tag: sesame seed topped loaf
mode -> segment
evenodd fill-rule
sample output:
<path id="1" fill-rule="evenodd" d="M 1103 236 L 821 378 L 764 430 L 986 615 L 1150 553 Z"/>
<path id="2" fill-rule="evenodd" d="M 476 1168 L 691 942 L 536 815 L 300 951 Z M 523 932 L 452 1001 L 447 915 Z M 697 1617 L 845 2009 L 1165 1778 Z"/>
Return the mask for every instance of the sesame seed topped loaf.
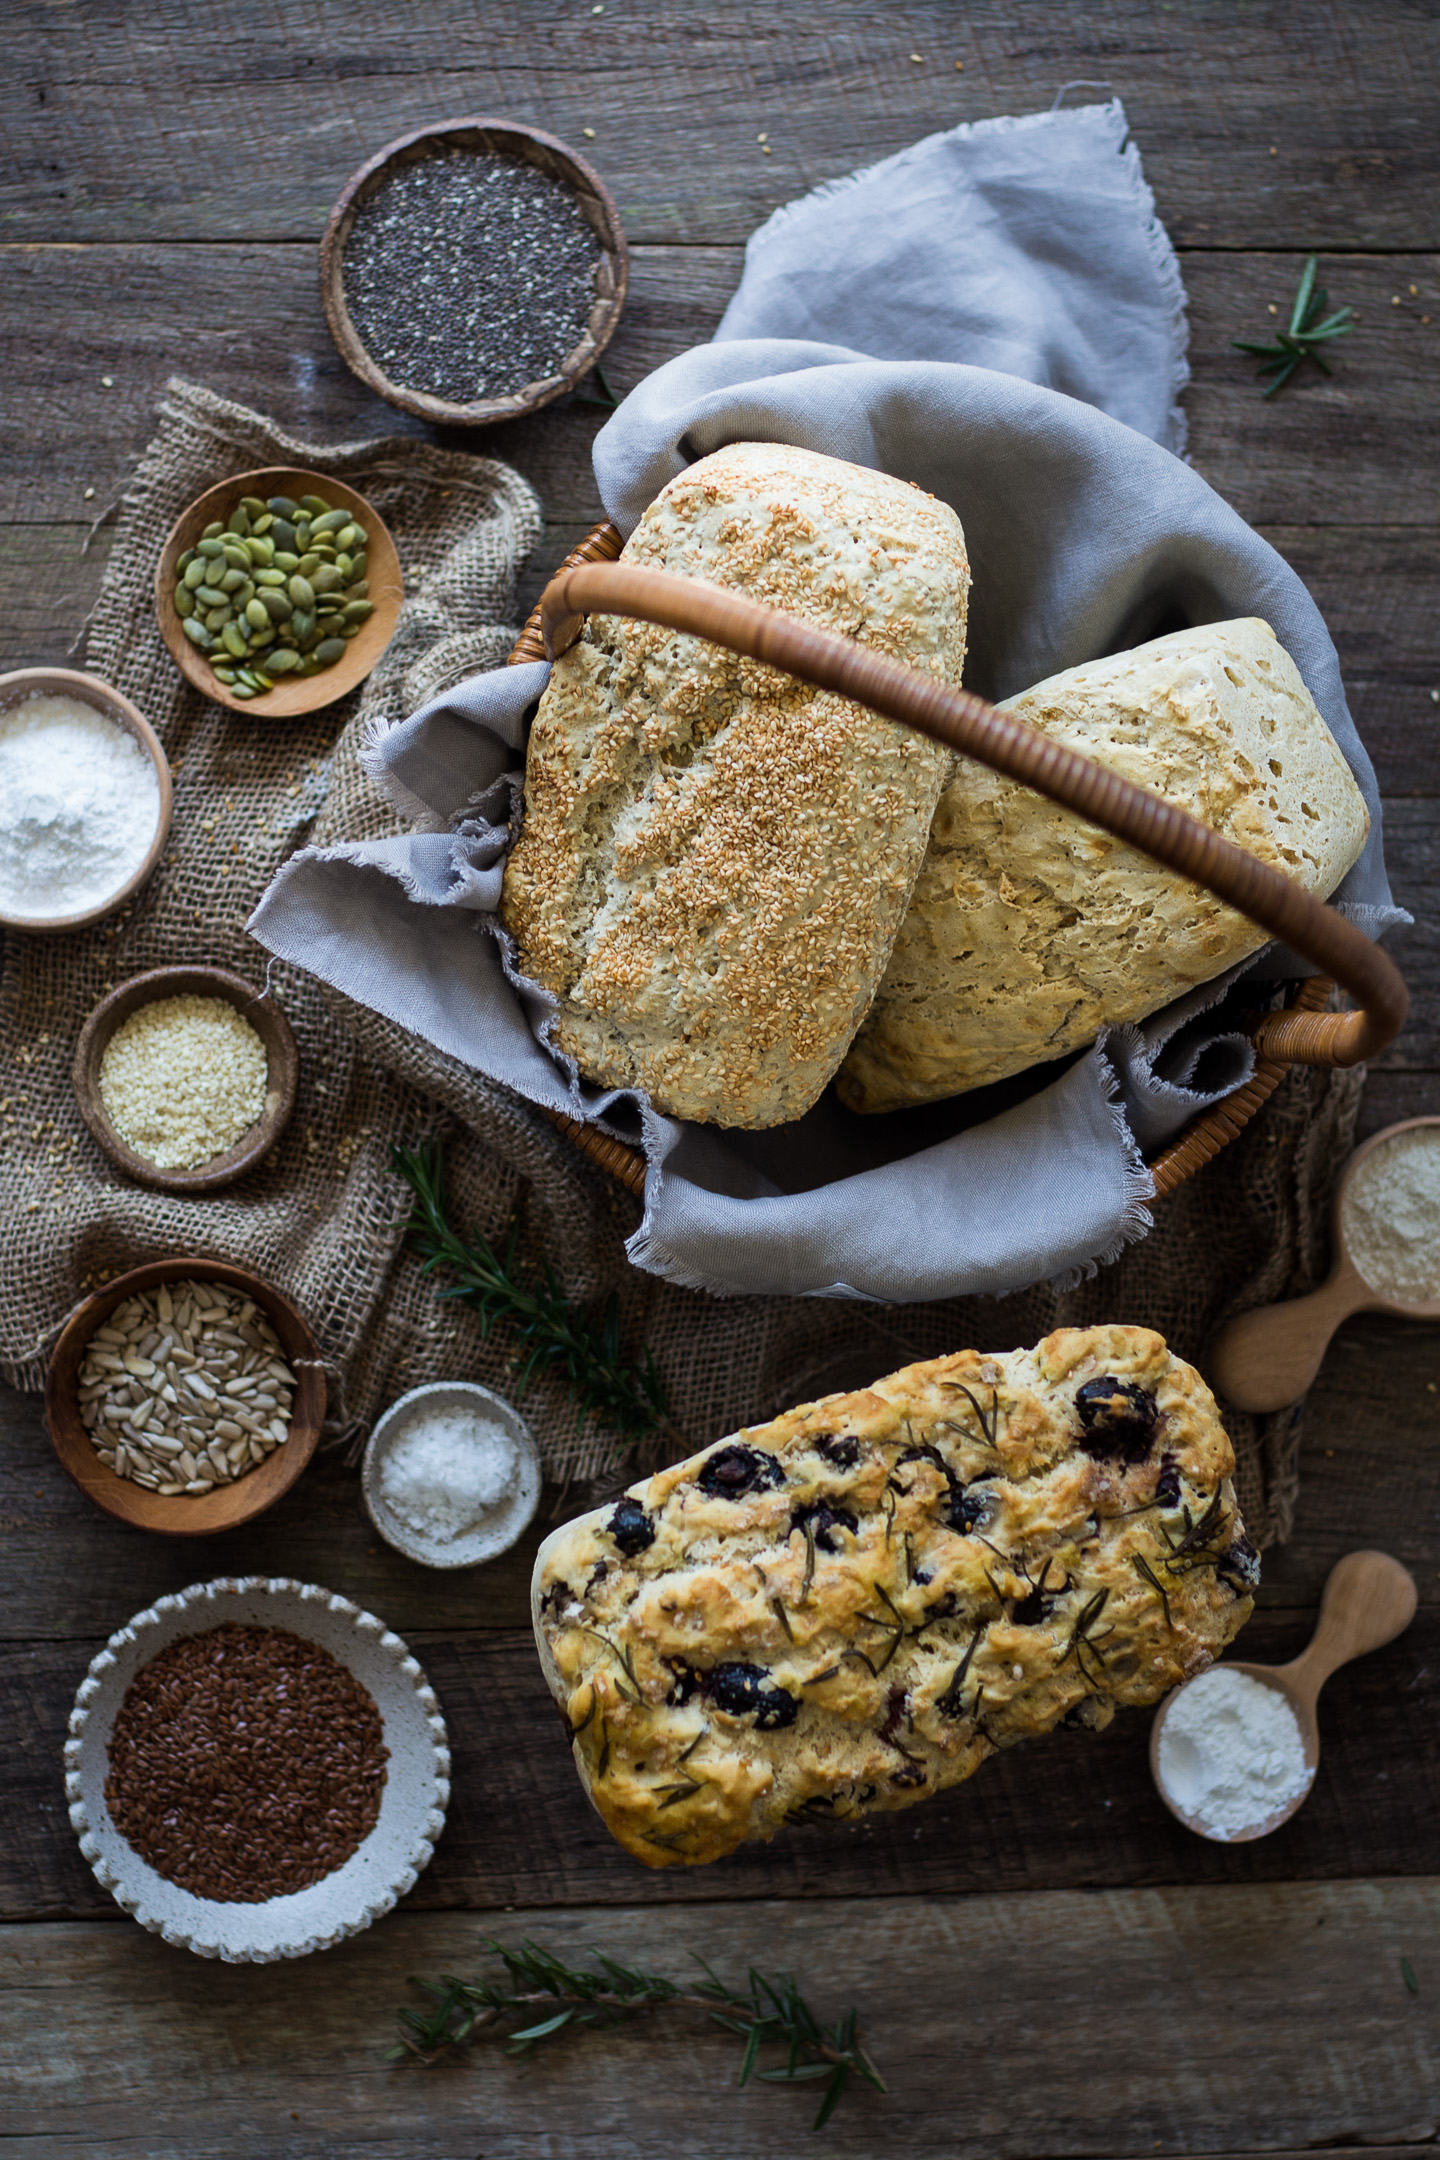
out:
<path id="1" fill-rule="evenodd" d="M 1009 780 L 969 761 L 957 765 L 936 812 L 929 851 L 882 984 L 836 1084 L 843 1102 L 858 1112 L 884 1112 L 973 1089 L 1092 1042 L 1104 1024 L 1139 1020 L 1258 949 L 1266 935 L 1238 913 L 1125 844 Z M 1322 897 L 1330 895 L 1362 850 L 1370 821 L 1359 788 L 1293 662 L 1263 620 L 1246 619 L 1185 630 L 1053 677 L 1006 702 L 1005 709 L 1180 807 Z"/>
<path id="2" fill-rule="evenodd" d="M 597 616 L 554 668 L 529 736 L 523 829 L 506 865 L 501 917 L 517 941 L 520 969 L 560 999 L 552 1040 L 595 1083 L 642 1086 L 666 1114 L 737 1127 L 765 1127 L 801 1116 L 831 1079 L 876 990 L 913 887 L 950 757 L 940 746 L 857 706 L 694 638 L 631 620 Z M 740 443 L 698 461 L 666 486 L 625 546 L 622 561 L 705 579 L 959 684 L 963 665 L 969 572 L 960 522 L 948 507 L 905 481 L 786 445 Z"/>
<path id="3" fill-rule="evenodd" d="M 802 1406 L 634 1485 L 624 1498 L 552 1533 L 537 1556 L 532 1598 L 539 1651 L 587 1791 L 613 1836 L 649 1866 L 706 1863 L 797 1820 L 846 1819 L 904 1807 L 970 1776 L 990 1753 L 1062 1723 L 1103 1728 L 1119 1704 L 1146 1705 L 1209 1664 L 1248 1618 L 1259 1570 L 1231 1491 L 1232 1450 L 1202 1379 L 1146 1329 L 1114 1326 L 1056 1332 L 1031 1351 L 956 1354 L 905 1368 L 866 1390 Z"/>

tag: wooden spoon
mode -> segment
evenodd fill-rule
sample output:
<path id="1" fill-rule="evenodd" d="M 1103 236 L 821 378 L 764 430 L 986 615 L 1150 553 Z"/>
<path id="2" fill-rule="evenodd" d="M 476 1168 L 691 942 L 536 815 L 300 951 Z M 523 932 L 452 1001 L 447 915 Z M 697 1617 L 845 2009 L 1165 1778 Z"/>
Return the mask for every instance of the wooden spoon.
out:
<path id="1" fill-rule="evenodd" d="M 1164 1805 L 1189 1829 L 1218 1843 L 1244 1842 L 1269 1834 L 1296 1813 L 1309 1795 L 1318 1767 L 1320 1749 L 1317 1704 L 1321 1688 L 1337 1667 L 1386 1645 L 1409 1626 L 1417 1607 L 1417 1590 L 1409 1571 L 1396 1559 L 1375 1550 L 1359 1550 L 1344 1556 L 1331 1571 L 1324 1588 L 1316 1630 L 1306 1651 L 1283 1667 L 1227 1660 L 1226 1667 L 1277 1689 L 1289 1703 L 1299 1723 L 1308 1775 L 1304 1788 L 1288 1802 L 1255 1825 L 1228 1834 L 1212 1831 L 1178 1804 L 1166 1790 L 1159 1772 L 1160 1739 L 1165 1720 L 1185 1687 L 1175 1689 L 1164 1701 L 1152 1725 L 1149 1764 Z"/>
<path id="2" fill-rule="evenodd" d="M 1440 1126 L 1440 1116 L 1405 1120 L 1374 1136 L 1352 1155 L 1338 1186 L 1332 1212 L 1333 1269 L 1323 1286 L 1308 1296 L 1250 1311 L 1229 1322 L 1219 1333 L 1208 1360 L 1208 1375 L 1217 1394 L 1236 1407 L 1253 1412 L 1275 1411 L 1299 1400 L 1313 1383 L 1333 1334 L 1343 1321 L 1358 1311 L 1376 1311 L 1403 1318 L 1440 1319 L 1440 1298 L 1402 1302 L 1379 1293 L 1364 1279 L 1346 1249 L 1341 1204 L 1350 1181 L 1365 1158 L 1400 1134 L 1424 1126 Z"/>

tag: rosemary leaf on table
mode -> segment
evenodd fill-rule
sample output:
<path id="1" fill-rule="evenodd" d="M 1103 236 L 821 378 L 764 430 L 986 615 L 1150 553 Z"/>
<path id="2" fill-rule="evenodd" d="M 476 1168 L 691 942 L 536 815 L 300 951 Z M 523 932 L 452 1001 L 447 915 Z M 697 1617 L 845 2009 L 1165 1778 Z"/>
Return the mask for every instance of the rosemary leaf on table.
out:
<path id="1" fill-rule="evenodd" d="M 517 1263 L 518 1225 L 512 1223 L 504 1251 L 498 1252 L 477 1232 L 467 1240 L 450 1224 L 443 1199 L 443 1150 L 433 1137 L 413 1150 L 393 1149 L 392 1166 L 411 1188 L 415 1200 L 404 1231 L 427 1276 L 447 1271 L 456 1279 L 436 1295 L 462 1301 L 478 1311 L 484 1335 L 499 1321 L 513 1328 L 522 1354 L 516 1385 L 517 1398 L 538 1373 L 558 1375 L 578 1409 L 577 1424 L 588 1415 L 618 1439 L 622 1456 L 644 1438 L 661 1437 L 685 1454 L 689 1445 L 672 1421 L 661 1382 L 648 1349 L 641 1363 L 627 1363 L 621 1350 L 618 1299 L 613 1291 L 598 1321 L 586 1315 L 567 1299 L 549 1262 L 542 1260 L 539 1280 L 527 1279 Z"/>
<path id="2" fill-rule="evenodd" d="M 829 2120 L 853 2076 L 883 2093 L 887 2087 L 857 2038 L 857 2012 L 853 2007 L 829 2027 L 817 2018 L 789 1974 L 768 1978 L 751 1967 L 743 1992 L 728 1988 L 702 1959 L 695 1959 L 705 1977 L 687 1990 L 663 1976 L 649 1974 L 595 1952 L 590 1968 L 572 1967 L 527 1938 L 512 1947 L 490 1939 L 484 1944 L 505 1966 L 503 1981 L 446 1976 L 438 1981 L 413 1980 L 432 2000 L 428 2009 L 400 2008 L 401 2039 L 387 2057 L 399 2061 L 409 2054 L 428 2064 L 481 2032 L 508 2040 L 507 2053 L 521 2055 L 570 2026 L 615 2023 L 626 2016 L 663 2007 L 700 2013 L 744 2042 L 739 2083 L 826 2081 L 813 2127 L 818 2130 Z M 759 2069 L 760 2049 L 774 2043 L 786 2049 L 785 2062 Z"/>
<path id="3" fill-rule="evenodd" d="M 1306 263 L 1286 331 L 1279 332 L 1275 341 L 1268 344 L 1232 339 L 1232 346 L 1260 358 L 1264 363 L 1257 371 L 1258 378 L 1273 375 L 1274 379 L 1261 395 L 1267 400 L 1283 387 L 1304 359 L 1312 359 L 1327 376 L 1335 372 L 1318 347 L 1353 330 L 1353 308 L 1345 307 L 1325 316 L 1329 296 L 1323 288 L 1316 290 L 1318 256 L 1312 252 Z"/>

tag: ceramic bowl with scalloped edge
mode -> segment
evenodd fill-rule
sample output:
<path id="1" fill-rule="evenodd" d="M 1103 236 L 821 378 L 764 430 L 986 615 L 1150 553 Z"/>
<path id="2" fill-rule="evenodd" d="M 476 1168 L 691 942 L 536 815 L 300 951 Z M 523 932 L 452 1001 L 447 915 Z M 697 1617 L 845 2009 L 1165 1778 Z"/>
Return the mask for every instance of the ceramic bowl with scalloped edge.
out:
<path id="1" fill-rule="evenodd" d="M 450 1752 L 441 1708 L 416 1659 L 382 1621 L 335 1593 L 287 1578 L 220 1578 L 160 1599 L 117 1632 L 92 1662 L 77 1694 L 65 1750 L 66 1791 L 72 1825 L 96 1878 L 140 1924 L 174 1945 L 223 1962 L 272 1962 L 328 1948 L 368 1927 L 410 1889 L 431 1858 L 445 1818 L 450 1788 Z M 110 1735 L 127 1691 L 138 1672 L 174 1641 L 229 1623 L 282 1628 L 324 1647 L 368 1690 L 381 1715 L 388 1762 L 378 1822 L 346 1863 L 303 1890 L 251 1904 L 205 1899 L 172 1883 L 141 1858 L 112 1822 L 104 1796 Z"/>

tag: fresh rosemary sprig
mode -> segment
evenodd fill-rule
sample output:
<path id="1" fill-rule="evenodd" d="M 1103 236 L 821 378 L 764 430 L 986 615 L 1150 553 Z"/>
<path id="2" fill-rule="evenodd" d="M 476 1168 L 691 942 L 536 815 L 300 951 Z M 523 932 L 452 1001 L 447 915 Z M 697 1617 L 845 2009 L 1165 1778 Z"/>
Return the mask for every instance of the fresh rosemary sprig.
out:
<path id="1" fill-rule="evenodd" d="M 542 1261 L 540 1283 L 527 1282 L 517 1267 L 518 1226 L 513 1224 L 503 1253 L 498 1253 L 478 1234 L 467 1243 L 449 1224 L 443 1199 L 443 1150 L 433 1137 L 414 1150 L 392 1149 L 392 1165 L 411 1187 L 416 1200 L 405 1229 L 409 1245 L 420 1256 L 426 1275 L 449 1269 L 459 1279 L 436 1295 L 465 1302 L 478 1311 L 485 1336 L 498 1320 L 513 1326 L 524 1354 L 516 1385 L 518 1397 L 538 1372 L 558 1372 L 576 1405 L 581 1422 L 587 1414 L 616 1435 L 627 1453 L 642 1437 L 663 1436 L 683 1454 L 689 1446 L 671 1419 L 661 1382 L 648 1349 L 642 1364 L 626 1364 L 620 1348 L 618 1297 L 613 1292 L 598 1323 L 578 1311 L 565 1296 L 551 1265 Z"/>
<path id="2" fill-rule="evenodd" d="M 1305 266 L 1286 331 L 1280 332 L 1272 345 L 1234 339 L 1231 346 L 1261 358 L 1264 363 L 1256 372 L 1259 379 L 1272 374 L 1275 378 L 1262 394 L 1267 400 L 1281 389 L 1304 359 L 1310 358 L 1329 376 L 1334 371 L 1317 347 L 1352 331 L 1354 310 L 1347 306 L 1325 317 L 1329 294 L 1322 288 L 1316 291 L 1317 255 L 1312 252 Z"/>
<path id="3" fill-rule="evenodd" d="M 830 2118 L 854 2075 L 882 2093 L 888 2089 L 856 2037 L 857 2013 L 853 2007 L 830 2027 L 820 2023 L 788 1974 L 769 1979 L 751 1967 L 743 1993 L 726 1987 L 703 1960 L 696 1958 L 706 1979 L 686 1990 L 663 1976 L 646 1973 L 595 1952 L 591 1968 L 574 1968 L 527 1938 L 514 1947 L 490 1939 L 483 1946 L 502 1960 L 507 1977 L 499 1982 L 445 1976 L 440 1981 L 412 1980 L 434 2000 L 430 2009 L 400 2008 L 401 2041 L 386 2056 L 396 2062 L 410 2053 L 428 2064 L 488 2027 L 508 2040 L 507 2053 L 518 2056 L 570 2026 L 614 2022 L 623 2016 L 660 2007 L 700 2012 L 745 2042 L 738 2083 L 744 2086 L 753 2075 L 771 2082 L 826 2081 L 813 2129 L 819 2130 Z M 771 2068 L 757 2069 L 760 2048 L 773 2042 L 786 2048 L 786 2061 Z M 548 2013 L 515 2029 L 507 2022 L 538 2010 Z"/>

